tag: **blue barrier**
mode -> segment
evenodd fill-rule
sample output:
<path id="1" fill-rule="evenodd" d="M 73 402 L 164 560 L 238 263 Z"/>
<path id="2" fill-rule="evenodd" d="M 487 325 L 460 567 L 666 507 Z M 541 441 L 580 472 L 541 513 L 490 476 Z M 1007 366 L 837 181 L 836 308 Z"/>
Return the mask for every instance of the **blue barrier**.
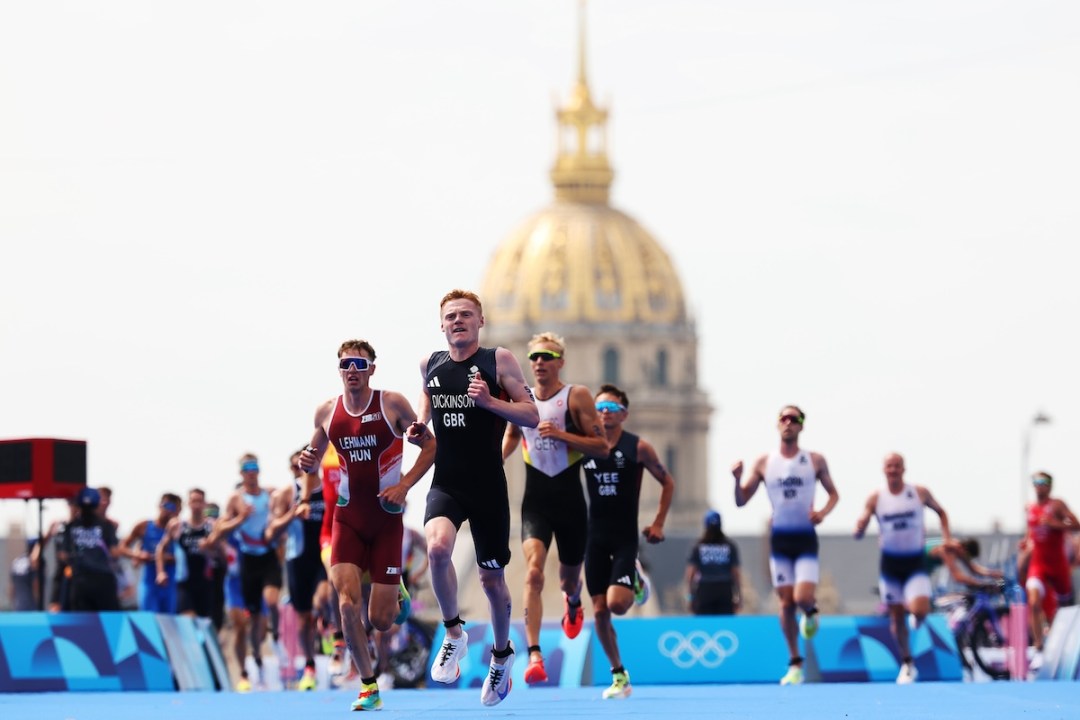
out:
<path id="1" fill-rule="evenodd" d="M 635 685 L 669 684 L 775 682 L 787 666 L 788 656 L 780 631 L 777 618 L 773 616 L 692 616 L 655 618 L 617 618 L 613 621 L 623 662 Z M 592 654 L 592 685 L 607 685 L 611 682 L 610 665 L 598 640 Z"/>
<path id="2" fill-rule="evenodd" d="M 721 683 L 775 683 L 787 668 L 788 656 L 777 616 L 683 616 L 655 618 L 617 618 L 613 621 L 624 663 L 635 685 Z M 885 616 L 822 616 L 815 639 L 800 642 L 808 681 L 849 682 L 895 681 L 901 662 Z M 589 620 L 576 640 L 566 639 L 557 623 L 544 623 L 540 634 L 550 686 L 608 685 L 611 668 Z M 956 645 L 944 616 L 934 615 L 917 631 L 911 633 L 911 646 L 920 681 L 961 680 L 963 676 Z M 493 637 L 488 623 L 468 624 L 469 650 L 461 665 L 461 678 L 451 685 L 428 684 L 440 687 L 480 687 L 487 671 Z M 527 662 L 523 623 L 511 624 L 511 638 L 518 653 L 511 675 L 515 683 L 522 683 Z M 433 641 L 432 658 L 441 644 L 444 632 L 440 630 Z"/>
<path id="3" fill-rule="evenodd" d="M 142 612 L 120 613 L 64 613 L 54 614 L 21 612 L 0 614 L 0 692 L 74 690 L 129 690 L 170 691 L 175 689 L 169 658 L 154 614 Z"/>
<path id="4" fill-rule="evenodd" d="M 142 690 L 146 691 L 211 690 L 229 687 L 228 675 L 213 628 L 207 620 L 143 612 L 64 613 L 17 612 L 0 614 L 0 692 L 81 691 Z"/>
<path id="5" fill-rule="evenodd" d="M 894 681 L 899 671 L 900 661 L 896 645 L 889 628 L 888 618 L 879 616 L 822 616 L 817 635 L 808 644 L 807 679 L 812 681 L 841 682 Z M 920 629 L 910 633 L 910 645 L 920 681 L 962 680 L 963 673 L 955 641 L 944 615 L 930 615 Z M 773 631 L 779 635 L 779 628 L 775 627 Z"/>

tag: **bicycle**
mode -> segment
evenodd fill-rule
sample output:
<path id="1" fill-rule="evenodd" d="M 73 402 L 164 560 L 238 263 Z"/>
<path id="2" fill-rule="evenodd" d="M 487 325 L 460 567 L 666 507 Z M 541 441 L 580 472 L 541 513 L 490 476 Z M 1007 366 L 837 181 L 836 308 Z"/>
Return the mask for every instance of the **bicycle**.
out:
<path id="1" fill-rule="evenodd" d="M 1009 607 L 1006 597 L 1006 582 L 1000 582 L 992 586 L 983 586 L 967 592 L 950 593 L 934 600 L 935 606 L 947 613 L 949 625 L 954 634 L 961 662 L 966 670 L 973 671 L 965 651 L 970 651 L 974 663 L 993 680 L 1007 679 L 1010 675 L 1007 662 L 1007 637 L 1003 629 L 1009 612 Z"/>
<path id="2" fill-rule="evenodd" d="M 391 637 L 388 646 L 388 671 L 394 676 L 394 688 L 413 688 L 423 686 L 427 677 L 428 661 L 436 624 L 422 621 L 410 616 L 404 624 L 397 628 Z"/>

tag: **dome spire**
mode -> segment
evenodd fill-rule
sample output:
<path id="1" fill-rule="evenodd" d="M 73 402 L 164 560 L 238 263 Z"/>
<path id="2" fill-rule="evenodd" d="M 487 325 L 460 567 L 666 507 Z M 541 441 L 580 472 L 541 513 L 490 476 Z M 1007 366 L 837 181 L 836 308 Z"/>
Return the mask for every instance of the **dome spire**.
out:
<path id="1" fill-rule="evenodd" d="M 588 85 L 586 70 L 586 57 L 585 0 L 579 0 L 578 78 L 567 104 L 555 112 L 558 125 L 557 157 L 550 173 L 557 199 L 577 202 L 607 204 L 614 174 L 606 155 L 608 112 L 594 104 Z"/>

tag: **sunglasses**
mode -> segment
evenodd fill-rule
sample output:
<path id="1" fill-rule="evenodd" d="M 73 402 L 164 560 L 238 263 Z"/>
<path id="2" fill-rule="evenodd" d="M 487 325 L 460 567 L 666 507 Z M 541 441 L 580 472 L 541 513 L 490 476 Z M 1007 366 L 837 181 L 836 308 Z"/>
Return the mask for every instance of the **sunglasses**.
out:
<path id="1" fill-rule="evenodd" d="M 369 359 L 362 357 L 344 357 L 339 360 L 339 369 L 343 371 L 351 369 L 361 372 L 365 372 L 369 370 L 370 364 Z"/>
<path id="2" fill-rule="evenodd" d="M 251 461 L 247 461 L 242 464 L 240 468 L 241 472 L 259 472 L 259 466 L 257 462 Z"/>
<path id="3" fill-rule="evenodd" d="M 613 413 L 625 411 L 626 407 L 618 402 L 610 401 L 601 401 L 596 403 L 595 407 L 598 412 L 608 412 Z"/>
<path id="4" fill-rule="evenodd" d="M 797 415 L 789 414 L 779 415 L 779 422 L 783 423 L 787 422 L 801 425 L 803 421 L 801 417 Z"/>
<path id="5" fill-rule="evenodd" d="M 531 361 L 536 361 L 541 359 L 548 362 L 562 358 L 562 354 L 554 351 L 542 350 L 544 351 L 536 351 L 529 353 L 527 357 Z"/>
<path id="6" fill-rule="evenodd" d="M 1044 485 L 1048 486 L 1051 484 L 1051 480 L 1041 477 L 1039 477 L 1032 480 L 1033 485 L 1039 486 L 1040 485 Z"/>

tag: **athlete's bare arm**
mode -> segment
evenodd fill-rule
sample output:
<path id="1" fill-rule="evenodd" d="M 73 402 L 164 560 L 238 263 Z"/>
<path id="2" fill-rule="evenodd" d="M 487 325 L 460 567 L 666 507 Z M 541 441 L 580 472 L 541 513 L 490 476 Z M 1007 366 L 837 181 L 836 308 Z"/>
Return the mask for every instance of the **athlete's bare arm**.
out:
<path id="1" fill-rule="evenodd" d="M 417 421 L 425 425 L 430 423 L 432 416 L 432 409 L 429 391 L 426 386 L 427 369 L 429 358 L 424 356 L 420 362 L 421 386 L 422 390 L 419 402 L 417 408 Z"/>
<path id="2" fill-rule="evenodd" d="M 515 356 L 507 348 L 499 347 L 495 350 L 496 368 L 496 381 L 510 397 L 509 402 L 492 396 L 486 382 L 477 376 L 471 380 L 468 390 L 468 394 L 478 406 L 483 408 L 514 424 L 524 427 L 536 427 L 539 422 L 539 415 L 533 399 L 532 393 L 525 381 L 522 369 Z"/>
<path id="3" fill-rule="evenodd" d="M 1046 514 L 1054 519 L 1047 523 L 1051 528 L 1067 531 L 1074 531 L 1080 529 L 1080 523 L 1076 517 L 1063 500 L 1054 498 L 1051 512 Z"/>
<path id="4" fill-rule="evenodd" d="M 860 540 L 864 535 L 868 527 L 870 519 L 874 515 L 879 495 L 879 491 L 874 491 L 869 496 L 856 522 L 854 537 Z"/>
<path id="5" fill-rule="evenodd" d="M 413 432 L 413 436 L 408 441 L 419 446 L 420 451 L 411 468 L 402 474 L 398 484 L 385 488 L 378 495 L 393 504 L 404 505 L 407 493 L 433 465 L 436 447 L 436 440 L 425 424 L 419 423 L 416 415 L 408 401 L 402 394 L 383 390 L 383 405 L 388 414 L 388 420 L 396 430 L 406 436 Z"/>
<path id="6" fill-rule="evenodd" d="M 502 442 L 502 457 L 504 461 L 516 450 L 520 443 L 522 436 L 520 428 L 516 425 L 512 423 L 507 423 Z"/>
<path id="7" fill-rule="evenodd" d="M 766 456 L 762 455 L 755 461 L 748 479 L 742 483 L 742 477 L 744 468 L 742 460 L 737 461 L 733 466 L 731 471 L 735 481 L 735 502 L 737 507 L 742 507 L 751 499 L 764 479 L 764 472 Z"/>
<path id="8" fill-rule="evenodd" d="M 595 403 L 591 394 L 585 386 L 573 385 L 569 394 L 569 408 L 575 424 L 580 429 L 582 434 L 570 433 L 563 431 L 557 431 L 556 438 L 566 443 L 568 447 L 593 458 L 606 458 L 611 449 L 598 414 L 595 408 Z"/>
<path id="9" fill-rule="evenodd" d="M 828 498 L 824 507 L 819 510 L 811 510 L 810 519 L 814 525 L 820 524 L 836 505 L 839 499 L 838 493 L 835 487 L 824 456 L 818 453 L 810 452 L 811 457 L 818 479 L 828 494 Z"/>
<path id="10" fill-rule="evenodd" d="M 325 401 L 317 407 L 314 419 L 314 431 L 307 447 L 299 454 L 298 465 L 303 472 L 307 474 L 316 472 L 329 441 L 327 430 L 336 402 L 336 398 Z M 307 489 L 309 497 L 311 491 Z"/>
<path id="11" fill-rule="evenodd" d="M 167 524 L 163 535 L 156 548 L 154 553 L 156 569 L 156 584 L 164 586 L 168 581 L 168 577 L 166 571 L 167 556 L 171 559 L 171 552 L 167 553 L 166 548 L 171 546 L 179 536 L 182 523 L 179 517 L 174 517 Z"/>
<path id="12" fill-rule="evenodd" d="M 131 531 L 119 545 L 121 555 L 129 558 L 134 561 L 136 567 L 142 563 L 151 560 L 152 556 L 147 552 L 136 546 L 140 543 L 145 534 L 149 520 L 143 520 L 136 524 Z"/>
<path id="13" fill-rule="evenodd" d="M 247 517 L 253 512 L 254 508 L 243 501 L 240 491 L 230 496 L 225 508 L 225 517 L 216 523 L 212 535 L 215 542 L 225 537 L 242 524 Z"/>
<path id="14" fill-rule="evenodd" d="M 969 569 L 977 573 L 990 576 L 995 573 L 982 573 L 974 567 L 974 563 L 953 546 L 943 544 L 933 550 L 941 558 L 953 580 L 959 584 L 975 587 L 982 587 L 992 585 L 985 580 L 976 577 L 968 572 Z"/>
<path id="15" fill-rule="evenodd" d="M 651 525 L 643 529 L 642 534 L 651 545 L 664 541 L 663 527 L 672 501 L 674 490 L 674 479 L 660 461 L 656 452 L 652 445 L 643 439 L 639 438 L 638 445 L 638 459 L 655 479 L 662 484 L 661 494 L 656 515 Z"/>
<path id="16" fill-rule="evenodd" d="M 950 543 L 952 539 L 948 516 L 946 512 L 940 505 L 932 495 L 928 489 L 922 486 L 916 485 L 915 488 L 918 495 L 924 506 L 928 507 L 938 515 L 940 520 L 942 540 L 946 543 Z"/>
<path id="17" fill-rule="evenodd" d="M 295 491 L 292 486 L 276 489 L 272 494 L 270 500 L 270 521 L 264 531 L 264 538 L 267 543 L 272 543 L 296 516 L 296 507 L 294 501 Z"/>

